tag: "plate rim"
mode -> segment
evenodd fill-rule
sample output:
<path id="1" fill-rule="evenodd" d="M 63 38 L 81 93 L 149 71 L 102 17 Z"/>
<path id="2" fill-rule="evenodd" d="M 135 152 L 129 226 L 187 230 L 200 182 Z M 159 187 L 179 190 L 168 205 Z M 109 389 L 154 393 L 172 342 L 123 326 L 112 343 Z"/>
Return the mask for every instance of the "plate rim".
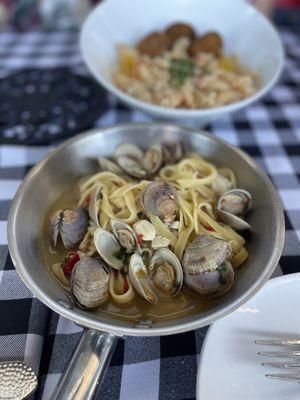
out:
<path id="1" fill-rule="evenodd" d="M 204 362 L 204 358 L 205 348 L 210 337 L 215 330 L 217 325 L 222 322 L 225 318 L 228 318 L 237 313 L 239 308 L 222 318 L 216 321 L 210 325 L 206 333 L 202 344 L 200 353 L 198 359 L 197 371 L 196 384 L 196 400 L 207 400 L 204 398 L 200 398 L 203 397 L 200 392 L 201 382 L 203 380 L 202 375 L 202 370 L 201 366 Z M 295 273 L 287 274 L 272 278 L 270 278 L 260 290 L 246 302 L 240 307 L 242 307 L 254 300 L 257 295 L 262 293 L 267 288 L 271 287 L 272 288 L 276 287 L 279 284 L 286 283 L 290 281 L 300 280 L 300 271 Z"/>

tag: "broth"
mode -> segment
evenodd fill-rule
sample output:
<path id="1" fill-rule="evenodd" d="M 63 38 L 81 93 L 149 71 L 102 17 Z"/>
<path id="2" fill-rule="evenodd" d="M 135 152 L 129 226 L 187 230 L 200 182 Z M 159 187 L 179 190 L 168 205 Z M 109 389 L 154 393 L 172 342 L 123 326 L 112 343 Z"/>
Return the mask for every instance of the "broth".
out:
<path id="1" fill-rule="evenodd" d="M 150 304 L 136 293 L 132 301 L 125 305 L 121 305 L 117 304 L 109 297 L 107 301 L 94 312 L 109 316 L 109 317 L 121 319 L 138 323 L 139 322 L 149 320 L 154 322 L 159 321 L 176 318 L 189 314 L 197 314 L 209 309 L 215 301 L 201 298 L 200 295 L 194 292 L 183 285 L 179 294 L 174 297 L 162 296 L 157 304 Z M 66 190 L 61 196 L 53 205 L 46 216 L 40 241 L 41 245 L 41 253 L 42 259 L 49 271 L 51 276 L 55 279 L 62 289 L 67 292 L 68 290 L 57 280 L 52 272 L 51 267 L 54 263 L 62 263 L 66 254 L 72 250 L 66 250 L 63 246 L 60 240 L 55 251 L 51 249 L 49 229 L 49 224 L 50 216 L 57 210 L 63 208 L 70 208 L 75 207 L 79 198 L 79 193 L 76 187 L 70 190 Z"/>

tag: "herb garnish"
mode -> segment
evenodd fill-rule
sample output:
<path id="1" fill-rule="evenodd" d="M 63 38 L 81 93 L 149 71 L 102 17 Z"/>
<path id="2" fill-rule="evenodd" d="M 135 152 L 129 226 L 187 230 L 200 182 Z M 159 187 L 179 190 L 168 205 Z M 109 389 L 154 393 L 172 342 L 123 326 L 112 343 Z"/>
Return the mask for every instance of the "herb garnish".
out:
<path id="1" fill-rule="evenodd" d="M 169 71 L 172 81 L 178 86 L 182 86 L 186 80 L 188 78 L 192 76 L 196 65 L 194 61 L 190 59 L 172 59 L 170 60 Z"/>
<path id="2" fill-rule="evenodd" d="M 113 256 L 114 256 L 120 260 L 122 260 L 124 264 L 128 264 L 126 263 L 130 260 L 129 259 L 133 253 L 127 253 L 125 249 L 126 248 L 121 248 L 117 251 L 113 252 Z"/>

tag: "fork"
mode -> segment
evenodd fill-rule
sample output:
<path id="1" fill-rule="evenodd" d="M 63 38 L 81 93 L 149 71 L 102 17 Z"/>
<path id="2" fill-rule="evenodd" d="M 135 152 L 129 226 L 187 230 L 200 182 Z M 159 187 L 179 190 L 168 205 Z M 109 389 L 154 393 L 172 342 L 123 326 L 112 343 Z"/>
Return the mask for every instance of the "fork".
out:
<path id="1" fill-rule="evenodd" d="M 262 356 L 278 358 L 286 357 L 295 359 L 295 361 L 285 361 L 263 362 L 262 365 L 267 366 L 278 368 L 286 369 L 291 368 L 299 368 L 299 371 L 292 373 L 288 373 L 268 374 L 264 375 L 268 378 L 292 381 L 300 383 L 300 343 L 300 339 L 288 339 L 286 340 L 256 340 L 255 343 L 259 345 L 277 346 L 284 347 L 298 347 L 299 349 L 295 350 L 283 351 L 266 351 L 258 352 L 258 355 Z"/>

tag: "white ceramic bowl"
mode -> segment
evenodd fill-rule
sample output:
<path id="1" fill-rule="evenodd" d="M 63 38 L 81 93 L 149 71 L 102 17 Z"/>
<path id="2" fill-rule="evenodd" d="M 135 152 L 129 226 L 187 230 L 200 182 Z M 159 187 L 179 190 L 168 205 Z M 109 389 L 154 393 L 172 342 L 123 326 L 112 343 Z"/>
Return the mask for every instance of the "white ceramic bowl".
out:
<path id="1" fill-rule="evenodd" d="M 86 63 L 93 75 L 102 85 L 130 107 L 139 109 L 156 118 L 174 120 L 178 122 L 195 122 L 203 124 L 224 114 L 238 110 L 252 103 L 266 93 L 277 81 L 283 66 L 284 54 L 280 39 L 276 31 L 268 20 L 243 0 L 132 0 L 128 1 L 120 0 L 105 0 L 97 6 L 84 23 L 81 34 L 80 43 L 83 56 Z M 144 36 L 154 30 L 162 30 L 168 25 L 177 21 L 183 21 L 192 24 L 199 33 L 214 29 L 222 34 L 225 44 L 225 53 L 235 53 L 243 64 L 258 72 L 261 81 L 260 88 L 256 93 L 246 99 L 226 106 L 209 109 L 190 110 L 186 109 L 172 109 L 143 102 L 119 90 L 111 80 L 111 71 L 117 60 L 116 45 L 120 43 L 135 44 Z"/>

